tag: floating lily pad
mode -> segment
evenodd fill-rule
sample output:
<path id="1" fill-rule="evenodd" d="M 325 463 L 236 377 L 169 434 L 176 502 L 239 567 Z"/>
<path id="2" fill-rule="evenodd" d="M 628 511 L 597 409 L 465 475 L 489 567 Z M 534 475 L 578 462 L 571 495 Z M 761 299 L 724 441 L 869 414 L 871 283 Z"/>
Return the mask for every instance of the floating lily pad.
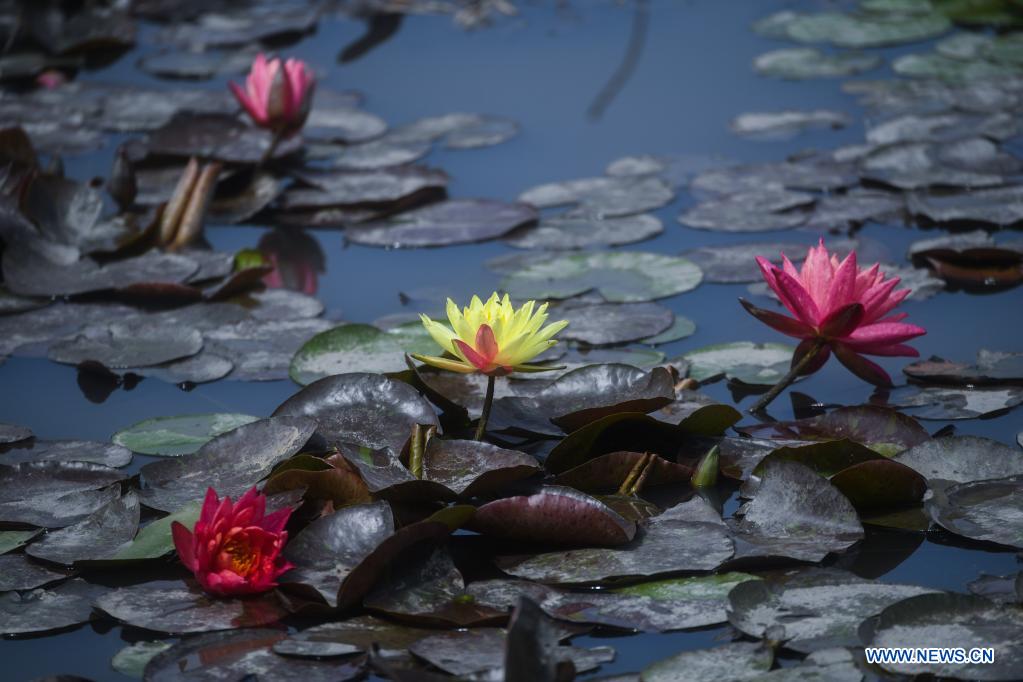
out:
<path id="1" fill-rule="evenodd" d="M 645 214 L 617 217 L 599 218 L 571 213 L 541 219 L 539 224 L 518 229 L 504 239 L 505 243 L 518 248 L 560 250 L 585 248 L 603 245 L 614 246 L 635 243 L 649 239 L 664 232 L 662 222 L 657 217 Z"/>
<path id="2" fill-rule="evenodd" d="M 146 143 L 146 149 L 150 154 L 177 157 L 196 157 L 232 163 L 257 163 L 270 147 L 272 136 L 269 132 L 247 125 L 233 116 L 223 114 L 183 112 L 174 115 L 168 122 L 152 132 Z M 297 137 L 282 142 L 273 153 L 274 158 L 282 157 L 295 152 L 301 143 Z"/>
<path id="3" fill-rule="evenodd" d="M 587 492 L 597 492 L 618 489 L 638 462 L 645 457 L 645 453 L 620 451 L 599 456 L 561 473 L 556 477 L 555 482 L 560 485 L 568 486 Z M 652 457 L 649 469 L 643 484 L 648 487 L 663 484 L 689 482 L 693 473 L 693 468 L 687 465 L 677 464 L 660 457 Z"/>
<path id="4" fill-rule="evenodd" d="M 532 207 L 522 203 L 506 203 L 488 200 L 450 200 L 399 214 L 381 221 L 368 223 L 345 230 L 346 240 L 363 245 L 384 246 L 393 248 L 439 246 L 484 241 L 501 237 L 516 228 L 536 220 L 538 215 Z"/>
<path id="5" fill-rule="evenodd" d="M 701 282 L 702 274 L 698 267 L 687 259 L 643 252 L 607 251 L 559 256 L 532 264 L 512 274 L 502 282 L 502 287 L 518 298 L 567 298 L 596 289 L 608 302 L 642 302 L 671 296 L 691 290 Z"/>
<path id="6" fill-rule="evenodd" d="M 22 531 L 16 530 L 6 530 L 0 531 L 0 555 L 5 554 L 27 543 L 42 532 L 40 529 Z"/>
<path id="7" fill-rule="evenodd" d="M 915 42 L 935 37 L 947 31 L 952 24 L 944 14 L 934 12 L 908 15 L 896 13 L 871 13 L 849 14 L 830 12 L 807 14 L 783 10 L 760 21 L 755 26 L 756 31 L 771 37 L 782 37 L 805 43 L 828 42 L 840 47 L 857 48 L 875 47 Z"/>
<path id="8" fill-rule="evenodd" d="M 635 524 L 627 520 L 595 498 L 572 489 L 558 486 L 547 486 L 537 494 L 505 498 L 488 503 L 478 508 L 471 527 L 483 534 L 504 539 L 553 545 L 577 545 L 610 546 L 622 545 L 632 540 L 636 532 Z"/>
<path id="9" fill-rule="evenodd" d="M 541 208 L 578 205 L 578 213 L 600 219 L 632 215 L 659 208 L 668 204 L 675 198 L 675 192 L 660 178 L 647 176 L 643 177 L 620 176 L 590 178 L 546 184 L 531 188 L 520 195 L 519 200 Z"/>
<path id="10" fill-rule="evenodd" d="M 477 604 L 465 597 L 465 586 L 463 578 L 446 550 L 434 549 L 433 551 L 389 572 L 388 577 L 365 598 L 363 603 L 366 608 L 400 619 L 417 623 L 444 626 L 467 627 L 488 624 L 502 624 L 507 618 L 507 611 Z"/>
<path id="11" fill-rule="evenodd" d="M 672 325 L 662 332 L 656 335 L 639 340 L 642 343 L 650 345 L 659 345 L 669 343 L 683 339 L 695 333 L 696 329 L 695 323 L 687 318 L 676 315 Z"/>
<path id="12" fill-rule="evenodd" d="M 40 633 L 71 627 L 89 621 L 94 617 L 91 599 L 84 583 L 76 580 L 64 584 L 52 590 L 38 589 L 24 592 L 12 591 L 0 594 L 0 634 L 13 635 Z"/>
<path id="13" fill-rule="evenodd" d="M 377 643 L 384 652 L 402 651 L 415 642 L 436 633 L 436 630 L 394 623 L 371 616 L 363 615 L 339 621 L 324 623 L 292 634 L 274 645 L 274 651 L 282 655 L 320 657 L 342 656 L 367 650 Z"/>
<path id="14" fill-rule="evenodd" d="M 198 330 L 185 327 L 172 328 L 128 323 L 115 323 L 87 327 L 74 338 L 52 345 L 49 354 L 51 359 L 60 363 L 77 364 L 89 361 L 97 362 L 110 369 L 149 366 L 164 363 L 194 355 L 203 348 L 203 338 Z"/>
<path id="15" fill-rule="evenodd" d="M 227 630 L 265 625 L 276 622 L 287 614 L 275 591 L 254 597 L 226 599 L 209 597 L 193 584 L 170 587 L 152 587 L 145 584 L 115 589 L 100 596 L 95 602 L 96 607 L 123 623 L 158 632 L 177 634 Z"/>
<path id="16" fill-rule="evenodd" d="M 0 520 L 49 527 L 62 527 L 79 521 L 118 495 L 113 486 L 126 478 L 126 474 L 116 469 L 85 462 L 32 462 L 14 465 L 0 465 Z"/>
<path id="17" fill-rule="evenodd" d="M 431 438 L 423 455 L 423 478 L 443 485 L 457 495 L 467 498 L 496 492 L 508 484 L 537 474 L 541 469 L 539 463 L 531 456 L 524 453 L 495 446 L 485 442 L 462 440 L 447 440 Z"/>
<path id="18" fill-rule="evenodd" d="M 415 424 L 440 426 L 437 416 L 428 401 L 407 384 L 375 374 L 363 373 L 350 373 L 320 379 L 301 390 L 278 407 L 273 416 L 304 416 L 317 420 L 317 433 L 330 443 L 354 443 L 375 449 L 389 448 L 396 453 L 401 451 Z"/>
<path id="19" fill-rule="evenodd" d="M 539 554 L 531 556 L 513 556 L 499 557 L 497 563 L 502 570 L 514 576 L 546 583 L 591 583 L 626 577 L 646 577 L 673 572 L 712 570 L 730 558 L 735 549 L 718 515 L 698 497 L 691 501 L 672 508 L 649 520 L 632 542 L 619 548 L 589 548 Z"/>
<path id="20" fill-rule="evenodd" d="M 11 424 L 0 424 L 0 445 L 18 442 L 33 438 L 34 434 L 29 428 Z"/>
<path id="21" fill-rule="evenodd" d="M 443 190 L 449 179 L 443 171 L 417 166 L 366 171 L 322 170 L 305 170 L 293 171 L 300 180 L 318 189 L 314 190 L 293 189 L 288 191 L 282 199 L 283 208 L 287 209 L 360 204 L 373 204 L 395 202 L 428 190 Z"/>
<path id="22" fill-rule="evenodd" d="M 143 421 L 115 433 L 112 437 L 113 442 L 141 454 L 168 456 L 175 456 L 193 453 L 215 437 L 257 420 L 259 418 L 248 415 L 225 413 L 211 413 L 213 414 L 187 415 L 171 417 L 160 417 Z"/>
<path id="23" fill-rule="evenodd" d="M 296 455 L 277 467 L 264 486 L 264 490 L 267 494 L 288 491 L 303 491 L 303 498 L 317 500 L 330 500 L 336 508 L 354 503 L 372 502 L 372 496 L 366 483 L 361 476 L 361 470 L 348 462 L 342 454 L 336 454 L 324 459 L 310 455 Z"/>
<path id="24" fill-rule="evenodd" d="M 150 283 L 181 283 L 198 270 L 198 263 L 184 256 L 152 252 L 139 256 L 111 262 L 101 266 L 91 259 L 83 259 L 73 263 L 57 263 L 31 249 L 16 247 L 8 247 L 3 254 L 3 271 L 7 288 L 14 293 L 30 296 L 63 296 L 115 289 Z"/>
<path id="25" fill-rule="evenodd" d="M 975 680 L 1007 680 L 1016 677 L 1023 663 L 1023 617 L 1018 609 L 997 604 L 978 596 L 946 593 L 918 595 L 894 604 L 883 611 L 864 639 L 875 647 L 914 647 L 926 636 L 929 646 L 974 648 L 993 647 L 996 653 L 994 663 L 959 663 L 952 661 L 931 663 L 885 662 L 879 664 L 885 671 L 907 675 L 930 674 L 935 676 Z"/>
<path id="26" fill-rule="evenodd" d="M 287 682 L 346 682 L 364 677 L 364 659 L 354 659 L 350 661 L 337 661 L 287 660 L 274 653 L 273 646 L 285 637 L 286 633 L 278 629 L 247 629 L 234 632 L 215 632 L 185 639 L 153 657 L 145 668 L 144 679 L 153 682 L 169 682 L 181 680 L 239 680 L 249 678 L 264 679 L 269 678 Z"/>
<path id="27" fill-rule="evenodd" d="M 569 325 L 562 334 L 563 338 L 573 339 L 592 345 L 615 345 L 655 336 L 668 329 L 674 321 L 674 315 L 670 309 L 655 303 L 633 303 L 613 304 L 593 303 L 595 304 L 567 305 L 557 308 L 552 314 L 569 321 Z"/>
<path id="28" fill-rule="evenodd" d="M 838 129 L 846 127 L 850 122 L 849 117 L 843 113 L 831 110 L 818 109 L 805 111 L 789 110 L 770 112 L 751 112 L 742 114 L 734 118 L 730 125 L 732 132 L 741 135 L 768 138 L 782 138 L 790 136 L 807 129 L 823 128 L 828 129 Z"/>
<path id="29" fill-rule="evenodd" d="M 137 530 L 140 516 L 138 497 L 132 492 L 122 497 L 114 500 L 82 521 L 48 534 L 28 547 L 25 551 L 31 556 L 58 564 L 71 565 L 79 561 L 104 558 L 113 553 L 122 545 L 132 540 Z"/>
<path id="30" fill-rule="evenodd" d="M 1008 604 L 1015 604 L 1023 602 L 1023 581 L 1020 577 L 1020 573 L 1003 576 L 996 576 L 983 574 L 975 580 L 967 584 L 970 593 L 987 598 L 999 603 Z"/>
<path id="31" fill-rule="evenodd" d="M 159 558 L 168 555 L 175 547 L 171 531 L 171 527 L 174 522 L 179 522 L 187 528 L 193 528 L 199 517 L 202 504 L 197 500 L 187 504 L 175 512 L 152 522 L 140 530 L 134 538 L 117 548 L 115 552 L 104 557 L 96 563 L 102 565 L 109 562 L 134 561 Z"/>
<path id="32" fill-rule="evenodd" d="M 773 262 L 781 263 L 779 254 L 784 253 L 791 255 L 805 252 L 805 248 L 802 244 L 789 242 L 769 242 L 703 247 L 684 252 L 683 255 L 697 264 L 703 270 L 705 281 L 715 283 L 742 283 L 759 281 L 762 277 L 754 259 L 758 256 L 762 256 Z"/>
<path id="33" fill-rule="evenodd" d="M 927 420 L 970 419 L 987 417 L 1007 411 L 1023 402 L 1023 388 L 1011 387 L 987 387 L 981 388 L 961 387 L 919 387 L 911 386 L 892 394 L 890 401 L 896 407 L 909 408 L 914 417 Z"/>
<path id="34" fill-rule="evenodd" d="M 814 203 L 814 195 L 777 188 L 737 192 L 701 203 L 681 214 L 677 219 L 684 225 L 697 229 L 727 232 L 749 232 L 772 231 L 793 228 L 805 223 L 810 213 L 804 210 Z"/>
<path id="35" fill-rule="evenodd" d="M 773 422 L 739 428 L 744 435 L 776 439 L 805 440 L 833 440 L 846 439 L 864 445 L 885 456 L 891 456 L 930 440 L 930 435 L 917 421 L 892 409 L 880 406 L 863 405 L 838 408 L 818 417 L 787 422 Z"/>
<path id="36" fill-rule="evenodd" d="M 1011 185 L 992 189 L 981 189 L 962 193 L 944 194 L 910 194 L 907 198 L 907 204 L 910 211 L 917 215 L 921 215 L 936 222 L 961 222 L 982 223 L 999 226 L 1008 226 L 1023 221 L 1023 186 Z"/>
<path id="37" fill-rule="evenodd" d="M 145 667 L 153 657 L 171 647 L 173 642 L 156 640 L 158 641 L 139 641 L 124 647 L 115 654 L 111 661 L 111 667 L 116 671 L 125 676 L 137 679 L 143 679 Z"/>
<path id="38" fill-rule="evenodd" d="M 573 431 L 607 416 L 620 413 L 640 413 L 651 412 L 663 407 L 675 399 L 673 381 L 669 372 L 663 368 L 655 368 L 648 372 L 625 364 L 594 364 L 571 370 L 531 396 L 508 396 L 495 401 L 492 428 L 496 430 L 508 429 L 559 436 L 560 430 Z"/>
<path id="39" fill-rule="evenodd" d="M 349 466 L 356 471 L 363 482 L 365 488 L 374 498 L 401 501 L 450 500 L 455 498 L 455 494 L 441 483 L 418 478 L 409 471 L 394 452 L 386 448 L 379 449 L 341 447 L 341 454 Z"/>
<path id="40" fill-rule="evenodd" d="M 297 416 L 276 416 L 247 424 L 214 438 L 192 454 L 150 463 L 142 468 L 141 475 L 147 486 L 139 492 L 142 503 L 148 507 L 173 512 L 192 501 L 202 499 L 209 487 L 214 488 L 221 497 L 229 496 L 235 499 L 270 473 L 274 466 L 298 452 L 315 432 L 315 421 Z"/>
<path id="41" fill-rule="evenodd" d="M 1023 549 L 1023 474 L 1004 478 L 955 484 L 944 491 L 938 491 L 927 501 L 927 508 L 935 522 L 954 533 L 976 540 L 992 542 Z"/>
<path id="42" fill-rule="evenodd" d="M 755 385 L 774 385 L 788 372 L 795 348 L 785 344 L 769 343 L 757 344 L 750 342 L 734 342 L 727 344 L 718 344 L 691 351 L 683 356 L 691 363 L 689 377 L 697 381 L 706 381 L 723 375 L 729 379 Z"/>
<path id="43" fill-rule="evenodd" d="M 926 441 L 905 450 L 894 456 L 894 460 L 913 468 L 932 482 L 937 481 L 960 483 L 1005 477 L 1023 474 L 1023 455 L 1019 450 L 990 439 L 974 436 L 950 436 Z"/>
<path id="44" fill-rule="evenodd" d="M 296 567 L 280 578 L 283 583 L 306 586 L 332 607 L 346 608 L 357 604 L 379 579 L 381 570 L 411 546 L 448 536 L 451 530 L 444 522 L 428 520 L 406 526 L 396 532 L 390 507 L 384 501 L 345 507 L 310 524 L 290 541 L 284 554 Z"/>
<path id="45" fill-rule="evenodd" d="M 89 462 L 115 468 L 125 466 L 132 461 L 131 451 L 116 444 L 87 441 L 69 440 L 49 441 L 37 439 L 29 442 L 22 442 L 6 447 L 0 456 L 0 463 L 13 464 L 50 461 L 57 462 Z"/>
<path id="46" fill-rule="evenodd" d="M 916 380 L 928 383 L 967 385 L 974 385 L 1008 383 L 1023 384 L 1023 353 L 1004 353 L 981 349 L 978 353 L 976 363 L 972 364 L 946 361 L 935 357 L 925 361 L 918 361 L 903 368 L 904 373 Z"/>
<path id="47" fill-rule="evenodd" d="M 849 76 L 871 70 L 879 66 L 883 61 L 881 57 L 871 54 L 856 52 L 825 53 L 815 48 L 785 48 L 761 54 L 754 60 L 754 67 L 757 72 L 765 75 L 789 79 L 800 79 Z"/>
<path id="48" fill-rule="evenodd" d="M 833 158 L 809 156 L 795 161 L 739 165 L 706 171 L 694 177 L 690 184 L 690 190 L 697 194 L 704 193 L 715 195 L 738 195 L 743 198 L 738 202 L 748 204 L 761 203 L 775 211 L 810 206 L 814 197 L 799 192 L 792 194 L 781 191 L 786 188 L 793 190 L 824 191 L 841 189 L 858 183 L 859 175 L 854 163 L 837 161 Z M 734 203 L 729 210 L 738 211 L 742 208 Z M 784 223 L 784 218 L 772 217 L 772 219 Z M 755 221 L 754 216 L 747 216 L 746 221 Z M 720 213 L 721 208 L 713 209 Z"/>
<path id="49" fill-rule="evenodd" d="M 294 382 L 305 385 L 328 376 L 353 372 L 398 372 L 406 369 L 405 354 L 430 354 L 436 352 L 436 344 L 419 322 L 413 322 L 386 330 L 364 324 L 345 324 L 332 328 L 313 337 L 301 347 L 292 360 L 289 373 Z"/>
<path id="50" fill-rule="evenodd" d="M 648 666 L 642 672 L 639 679 L 644 682 L 715 682 L 724 678 L 738 681 L 755 679 L 770 670 L 774 659 L 773 650 L 758 643 L 746 642 L 733 642 L 710 649 L 682 652 Z"/>
<path id="51" fill-rule="evenodd" d="M 839 646 L 855 646 L 859 645 L 858 628 L 861 622 L 879 613 L 892 604 L 907 598 L 935 591 L 927 588 L 908 585 L 883 584 L 861 578 L 843 571 L 810 569 L 777 583 L 766 581 L 751 581 L 736 587 L 729 595 L 729 622 L 745 634 L 758 638 L 765 637 L 771 628 L 782 628 L 782 635 L 771 637 L 785 640 L 785 647 L 804 653 Z"/>
<path id="52" fill-rule="evenodd" d="M 743 516 L 735 525 L 738 557 L 765 556 L 779 556 L 814 562 L 820 561 L 831 552 L 842 552 L 864 537 L 864 532 L 856 512 L 850 501 L 829 482 L 801 464 L 782 460 L 769 461 L 764 467 L 761 484 L 754 499 L 743 508 Z"/>
<path id="53" fill-rule="evenodd" d="M 67 573 L 51 569 L 42 564 L 32 562 L 28 557 L 22 554 L 0 555 L 0 592 L 19 591 L 29 590 L 66 579 L 70 576 Z"/>

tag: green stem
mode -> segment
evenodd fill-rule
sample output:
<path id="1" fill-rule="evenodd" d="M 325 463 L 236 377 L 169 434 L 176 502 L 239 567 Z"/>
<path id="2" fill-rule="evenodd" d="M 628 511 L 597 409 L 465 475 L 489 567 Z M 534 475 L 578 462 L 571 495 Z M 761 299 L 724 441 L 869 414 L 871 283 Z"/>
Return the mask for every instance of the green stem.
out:
<path id="1" fill-rule="evenodd" d="M 762 411 L 787 387 L 793 383 L 817 355 L 825 345 L 824 341 L 818 340 L 799 361 L 792 366 L 787 374 L 754 404 L 749 410 L 750 413 L 755 414 Z"/>
<path id="2" fill-rule="evenodd" d="M 422 479 L 423 471 L 424 431 L 423 426 L 417 423 L 413 427 L 410 440 L 409 469 L 414 477 L 418 479 Z"/>
<path id="3" fill-rule="evenodd" d="M 482 414 L 479 420 L 475 436 L 475 441 L 482 441 L 484 438 L 487 422 L 489 418 L 494 396 L 495 384 L 495 376 L 489 374 Z"/>

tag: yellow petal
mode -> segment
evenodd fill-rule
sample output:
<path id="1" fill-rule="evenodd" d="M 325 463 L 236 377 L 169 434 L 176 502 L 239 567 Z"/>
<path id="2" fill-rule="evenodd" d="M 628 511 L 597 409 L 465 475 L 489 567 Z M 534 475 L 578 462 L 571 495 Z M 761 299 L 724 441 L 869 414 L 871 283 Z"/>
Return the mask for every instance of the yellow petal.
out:
<path id="1" fill-rule="evenodd" d="M 463 373 L 472 373 L 476 371 L 476 368 L 470 364 L 451 359 L 432 356 L 426 356 L 412 353 L 412 357 L 426 364 L 443 369 Z"/>
<path id="2" fill-rule="evenodd" d="M 454 332 L 447 327 L 429 318 L 428 316 L 421 314 L 420 317 L 425 328 L 437 344 L 446 352 L 455 353 L 455 347 L 452 342 L 455 337 Z"/>

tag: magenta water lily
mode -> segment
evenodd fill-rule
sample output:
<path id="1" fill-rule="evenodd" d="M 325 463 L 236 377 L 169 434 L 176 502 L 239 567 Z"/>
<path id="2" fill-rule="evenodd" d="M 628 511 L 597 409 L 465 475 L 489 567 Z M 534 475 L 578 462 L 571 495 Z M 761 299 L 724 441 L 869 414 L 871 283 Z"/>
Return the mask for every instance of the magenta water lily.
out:
<path id="1" fill-rule="evenodd" d="M 832 353 L 855 375 L 875 385 L 891 386 L 891 378 L 881 367 L 863 355 L 918 357 L 918 351 L 904 343 L 927 332 L 924 328 L 903 322 L 908 314 L 892 312 L 912 291 L 897 288 L 901 278 L 886 276 L 877 263 L 867 269 L 859 267 L 855 250 L 841 260 L 829 252 L 822 241 L 810 249 L 799 271 L 783 253 L 780 269 L 761 255 L 757 260 L 766 281 L 793 317 L 759 308 L 740 298 L 747 311 L 776 330 L 801 340 L 793 357 L 792 371 L 753 408 L 761 409 L 799 375 L 812 374 L 822 367 Z"/>
<path id="2" fill-rule="evenodd" d="M 232 92 L 257 126 L 270 130 L 283 137 L 294 135 L 303 127 L 310 111 L 316 80 L 305 62 L 292 58 L 282 62 L 280 58 L 267 58 L 261 53 L 255 57 L 244 88 L 233 82 L 229 84 Z"/>

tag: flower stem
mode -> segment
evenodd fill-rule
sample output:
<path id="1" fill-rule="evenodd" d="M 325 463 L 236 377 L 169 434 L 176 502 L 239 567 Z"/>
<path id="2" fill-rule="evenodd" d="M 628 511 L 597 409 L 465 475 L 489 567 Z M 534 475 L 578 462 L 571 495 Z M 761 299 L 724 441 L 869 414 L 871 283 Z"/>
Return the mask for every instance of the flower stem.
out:
<path id="1" fill-rule="evenodd" d="M 783 390 L 794 382 L 800 374 L 814 359 L 824 346 L 824 341 L 818 340 L 803 356 L 799 361 L 792 366 L 787 374 L 754 404 L 749 410 L 750 413 L 755 414 L 764 410 Z"/>
<path id="2" fill-rule="evenodd" d="M 272 158 L 282 140 L 284 139 L 284 135 L 282 131 L 274 133 L 270 143 L 253 170 L 253 174 L 262 169 L 265 164 Z"/>
<path id="3" fill-rule="evenodd" d="M 487 422 L 489 418 L 494 396 L 495 384 L 495 376 L 489 374 L 485 398 L 483 406 L 483 410 L 477 426 L 475 437 L 475 441 L 482 441 L 484 438 Z"/>

